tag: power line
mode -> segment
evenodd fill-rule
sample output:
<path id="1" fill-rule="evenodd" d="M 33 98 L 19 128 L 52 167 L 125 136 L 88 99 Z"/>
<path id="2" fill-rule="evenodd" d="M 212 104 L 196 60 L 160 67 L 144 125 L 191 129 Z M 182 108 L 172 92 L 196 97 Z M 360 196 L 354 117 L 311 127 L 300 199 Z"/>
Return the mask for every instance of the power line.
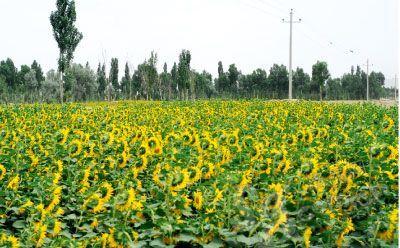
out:
<path id="1" fill-rule="evenodd" d="M 278 11 L 279 12 L 283 13 L 281 14 L 286 14 L 286 10 L 283 9 L 274 5 L 267 1 L 263 0 L 258 0 L 259 2 L 264 3 L 264 4 L 269 6 Z"/>
<path id="2" fill-rule="evenodd" d="M 278 19 L 275 20 L 279 21 L 277 20 L 280 19 L 280 16 L 277 15 L 273 13 L 257 7 L 253 5 L 248 4 L 248 3 L 241 0 L 239 0 L 240 3 L 247 6 L 248 7 L 249 7 L 256 10 L 264 13 L 274 17 Z"/>
<path id="3" fill-rule="evenodd" d="M 323 34 L 320 32 L 316 31 L 316 29 L 312 27 L 312 25 L 305 21 L 304 23 L 307 28 L 307 25 L 309 29 L 318 36 L 325 40 L 325 43 L 329 44 L 329 47 L 332 47 L 343 53 L 347 55 L 355 55 L 357 54 L 361 56 L 363 55 L 359 52 L 351 48 L 348 48 L 340 43 L 336 40 L 332 39 L 328 36 Z M 283 12 L 282 9 L 283 9 L 282 5 L 286 6 L 283 1 L 279 0 L 275 0 L 274 2 L 279 2 L 281 6 L 277 7 L 278 5 L 265 2 L 265 0 L 257 0 L 266 3 L 271 6 L 272 6 L 279 11 Z M 301 13 L 302 10 L 300 6 L 300 8 L 299 7 Z M 314 40 L 315 42 L 315 39 L 311 39 Z M 357 58 L 360 59 L 362 58 Z"/>

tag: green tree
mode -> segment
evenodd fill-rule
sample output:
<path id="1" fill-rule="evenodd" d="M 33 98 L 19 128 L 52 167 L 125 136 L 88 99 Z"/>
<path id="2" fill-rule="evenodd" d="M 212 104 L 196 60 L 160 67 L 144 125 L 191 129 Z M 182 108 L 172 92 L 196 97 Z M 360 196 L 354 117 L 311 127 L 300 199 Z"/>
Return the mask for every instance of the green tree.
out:
<path id="1" fill-rule="evenodd" d="M 310 84 L 310 77 L 307 73 L 306 74 L 302 68 L 296 68 L 296 69 L 293 74 L 293 80 L 294 96 L 298 98 L 299 97 L 303 97 L 309 84 Z"/>
<path id="2" fill-rule="evenodd" d="M 119 78 L 118 76 L 119 72 L 118 59 L 116 58 L 112 58 L 111 60 L 111 64 L 109 76 L 109 81 L 113 88 L 113 89 L 116 93 L 119 91 L 120 87 L 119 82 Z"/>
<path id="3" fill-rule="evenodd" d="M 341 79 L 340 78 L 336 78 L 332 79 L 330 77 L 327 81 L 326 92 L 327 96 L 325 97 L 328 99 L 335 100 L 342 99 L 343 95 L 341 83 Z"/>
<path id="4" fill-rule="evenodd" d="M 163 100 L 165 99 L 170 100 L 172 96 L 172 81 L 170 73 L 168 73 L 168 70 L 167 63 L 164 63 L 163 70 L 163 71 L 160 76 L 160 78 L 161 88 L 160 86 L 161 91 L 160 96 L 161 94 L 161 99 Z"/>
<path id="5" fill-rule="evenodd" d="M 17 77 L 17 81 L 20 86 L 23 86 L 20 88 L 24 88 L 22 87 L 26 86 L 26 84 L 25 75 L 29 73 L 31 70 L 31 68 L 29 66 L 25 65 L 21 65 L 21 69 L 18 72 Z"/>
<path id="6" fill-rule="evenodd" d="M 228 91 L 229 86 L 229 82 L 226 73 L 224 73 L 223 65 L 221 61 L 219 61 L 218 64 L 218 77 L 215 81 L 216 88 L 219 93 L 223 96 L 224 94 L 224 92 Z"/>
<path id="7" fill-rule="evenodd" d="M 288 75 L 288 71 L 286 68 L 286 66 L 282 65 L 275 64 L 270 68 L 270 72 L 268 78 L 268 86 L 270 86 L 266 89 L 261 89 L 266 92 L 270 90 L 272 94 L 272 98 L 274 98 L 279 97 L 277 98 L 287 97 L 288 92 L 287 91 L 289 82 Z"/>
<path id="8" fill-rule="evenodd" d="M 41 84 L 45 79 L 42 69 L 39 63 L 35 60 L 34 60 L 31 66 L 31 70 L 32 68 L 35 72 L 36 81 L 38 82 L 38 83 L 39 88 Z"/>
<path id="9" fill-rule="evenodd" d="M 52 12 L 50 16 L 50 21 L 53 28 L 53 32 L 54 36 L 59 48 L 59 53 L 58 68 L 61 73 L 60 88 L 60 102 L 63 103 L 63 75 L 66 69 L 69 68 L 71 60 L 73 59 L 73 54 L 77 46 L 83 37 L 83 36 L 74 25 L 76 18 L 75 2 L 72 0 L 57 0 L 56 4 L 57 10 Z"/>
<path id="10" fill-rule="evenodd" d="M 242 94 L 242 96 L 247 97 L 254 97 L 263 96 L 265 92 L 269 91 L 268 86 L 268 81 L 267 72 L 264 70 L 259 68 L 255 70 L 250 74 L 246 75 L 239 76 L 239 83 Z"/>
<path id="11" fill-rule="evenodd" d="M 0 64 L 0 76 L 1 74 L 4 78 L 7 85 L 10 90 L 16 89 L 17 85 L 18 71 L 13 62 L 11 58 L 7 58 L 5 61 L 1 61 Z"/>
<path id="12" fill-rule="evenodd" d="M 341 79 L 342 91 L 342 97 L 345 99 L 364 99 L 366 96 L 366 74 L 362 72 L 360 67 L 358 65 L 354 71 L 354 67 L 351 68 L 351 72 L 343 75 Z M 362 75 L 365 74 L 365 76 Z M 364 79 L 364 84 L 363 82 Z"/>
<path id="13" fill-rule="evenodd" d="M 384 89 L 385 77 L 383 73 L 379 72 L 372 71 L 369 76 L 370 95 L 372 99 L 378 99 L 384 96 Z"/>
<path id="14" fill-rule="evenodd" d="M 131 79 L 129 66 L 127 62 L 126 61 L 124 75 L 122 79 L 121 80 L 121 87 L 122 93 L 125 97 L 129 98 L 130 94 L 130 89 Z"/>
<path id="15" fill-rule="evenodd" d="M 172 86 L 171 84 L 172 92 L 173 94 L 177 95 L 179 94 L 178 79 L 178 69 L 176 62 L 174 62 L 174 64 L 172 68 L 170 74 L 171 74 Z"/>
<path id="16" fill-rule="evenodd" d="M 137 73 L 136 71 L 135 74 L 135 80 L 138 80 L 140 86 L 139 89 L 140 95 L 144 97 L 146 99 L 153 99 L 156 95 L 157 92 L 158 94 L 158 89 L 156 89 L 159 84 L 158 82 L 159 82 L 158 74 L 156 66 L 157 62 L 157 54 L 153 52 L 151 52 L 150 58 L 144 61 L 143 63 L 138 65 Z"/>
<path id="17" fill-rule="evenodd" d="M 35 100 L 35 96 L 37 95 L 38 86 L 39 88 L 38 82 L 36 78 L 36 71 L 32 69 L 30 69 L 30 71 L 24 75 L 25 87 L 25 91 L 28 95 L 28 99 L 33 102 Z"/>
<path id="18" fill-rule="evenodd" d="M 317 63 L 312 66 L 312 81 L 314 85 L 318 85 L 319 89 L 320 99 L 322 102 L 323 89 L 327 80 L 330 78 L 330 72 L 329 74 L 327 63 L 322 61 L 317 61 Z"/>
<path id="19" fill-rule="evenodd" d="M 182 51 L 179 57 L 178 69 L 178 88 L 182 94 L 182 98 L 188 100 L 189 98 L 189 92 L 191 76 L 190 64 L 191 60 L 191 56 L 190 51 L 186 50 L 182 50 Z"/>
<path id="20" fill-rule="evenodd" d="M 202 73 L 198 73 L 194 71 L 192 72 L 194 76 L 195 88 L 196 96 L 199 98 L 210 98 L 214 93 L 215 95 L 215 90 L 213 86 L 213 79 L 211 74 L 203 70 L 203 72 Z"/>
<path id="21" fill-rule="evenodd" d="M 132 97 L 134 94 L 136 100 L 139 95 L 141 91 L 142 93 L 141 84 L 141 71 L 139 71 L 139 66 L 138 69 L 134 70 L 134 72 L 131 79 L 131 93 Z"/>
<path id="22" fill-rule="evenodd" d="M 236 64 L 231 64 L 229 67 L 227 74 L 228 83 L 227 87 L 227 91 L 232 95 L 238 94 L 238 80 L 241 73 L 240 73 L 235 65 Z"/>
<path id="23" fill-rule="evenodd" d="M 60 93 L 59 92 L 59 86 L 60 76 L 61 78 L 60 72 L 56 72 L 55 70 L 51 70 L 46 73 L 45 81 L 41 84 L 42 97 L 44 101 L 49 103 L 54 101 Z"/>
<path id="24" fill-rule="evenodd" d="M 150 98 L 153 99 L 159 91 L 157 89 L 159 85 L 159 79 L 157 69 L 158 56 L 157 55 L 153 50 L 150 55 L 150 57 L 147 61 L 145 68 L 146 73 L 146 77 L 150 94 Z"/>
<path id="25" fill-rule="evenodd" d="M 66 72 L 67 77 L 71 86 L 71 91 L 70 93 L 73 101 L 86 101 L 91 99 L 97 94 L 97 90 L 98 86 L 96 80 L 95 72 L 87 66 L 83 66 L 79 64 L 73 64 Z"/>
<path id="26" fill-rule="evenodd" d="M 106 73 L 106 69 L 105 64 L 101 65 L 99 62 L 97 72 L 97 80 L 98 90 L 98 94 L 100 98 L 100 99 L 104 100 L 106 87 L 107 85 Z"/>
<path id="27" fill-rule="evenodd" d="M 4 99 L 7 103 L 7 84 L 4 76 L 2 75 L 0 75 L 0 100 L 4 101 Z"/>

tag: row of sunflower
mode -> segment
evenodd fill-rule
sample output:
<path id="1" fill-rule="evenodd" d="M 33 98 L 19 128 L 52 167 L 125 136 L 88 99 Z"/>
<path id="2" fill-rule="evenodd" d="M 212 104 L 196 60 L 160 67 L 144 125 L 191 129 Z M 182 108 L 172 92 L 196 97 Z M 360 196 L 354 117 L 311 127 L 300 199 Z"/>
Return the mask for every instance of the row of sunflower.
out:
<path id="1" fill-rule="evenodd" d="M 0 246 L 25 247 L 101 246 L 106 247 L 161 247 L 182 244 L 200 245 L 204 247 L 281 246 L 385 246 L 397 243 L 398 187 L 397 107 L 385 108 L 370 104 L 339 104 L 310 102 L 252 101 L 142 102 L 128 102 L 52 105 L 12 105 L 0 107 Z"/>

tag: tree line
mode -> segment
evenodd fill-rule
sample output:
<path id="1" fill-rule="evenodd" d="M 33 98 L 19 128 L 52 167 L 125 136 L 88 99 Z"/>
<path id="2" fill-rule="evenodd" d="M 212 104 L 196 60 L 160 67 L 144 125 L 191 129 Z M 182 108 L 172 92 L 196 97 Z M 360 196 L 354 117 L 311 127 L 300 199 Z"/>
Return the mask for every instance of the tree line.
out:
<path id="1" fill-rule="evenodd" d="M 56 10 L 50 13 L 50 21 L 59 50 L 58 70 L 51 70 L 44 74 L 40 65 L 35 59 L 31 65 L 24 65 L 17 69 L 10 57 L 0 62 L 0 102 L 54 102 L 75 101 L 110 100 L 131 99 L 162 100 L 178 100 L 221 98 L 235 99 L 246 98 L 279 99 L 288 97 L 289 74 L 286 66 L 275 64 L 267 71 L 261 67 L 248 74 L 242 73 L 235 64 L 231 64 L 225 72 L 221 60 L 218 64 L 218 77 L 216 78 L 206 71 L 199 72 L 191 68 L 191 52 L 183 49 L 177 62 L 170 69 L 165 62 L 161 73 L 157 69 L 158 58 L 156 52 L 151 52 L 149 58 L 139 65 L 131 72 L 127 62 L 121 78 L 119 72 L 119 58 L 112 58 L 108 75 L 106 63 L 99 63 L 95 72 L 87 62 L 85 66 L 72 63 L 74 51 L 83 37 L 82 33 L 75 27 L 76 17 L 75 2 L 71 0 L 56 0 Z M 384 88 L 385 76 L 380 72 L 372 72 L 368 75 L 358 66 L 339 78 L 332 78 L 329 72 L 327 62 L 317 61 L 312 67 L 312 73 L 310 77 L 302 68 L 296 68 L 293 72 L 293 94 L 295 98 L 306 99 L 327 99 L 331 100 L 344 99 L 366 99 L 366 93 L 367 77 L 370 83 L 370 97 L 376 99 L 390 95 L 393 89 Z"/>
<path id="2" fill-rule="evenodd" d="M 222 62 L 218 63 L 218 74 L 216 78 L 206 71 L 199 72 L 191 68 L 191 52 L 184 49 L 179 56 L 178 62 L 173 64 L 170 69 L 165 62 L 160 73 L 157 69 L 158 60 L 156 52 L 152 52 L 149 57 L 140 64 L 132 72 L 127 62 L 123 72 L 119 72 L 119 61 L 116 57 L 111 59 L 111 63 L 108 71 L 106 64 L 98 63 L 96 71 L 91 68 L 89 64 L 83 65 L 74 63 L 65 69 L 64 76 L 63 101 L 120 100 L 124 99 L 167 100 L 182 100 L 220 98 L 235 99 L 250 98 L 273 99 L 283 99 L 288 97 L 289 74 L 286 66 L 275 64 L 267 71 L 265 69 L 259 68 L 248 74 L 242 73 L 235 64 L 230 64 L 225 72 Z M 40 65 L 35 59 L 30 66 L 24 64 L 18 69 L 10 58 L 0 62 L 0 101 L 5 102 L 55 102 L 60 101 L 60 89 L 61 73 L 55 70 L 51 70 L 44 74 Z M 331 77 L 326 62 L 318 61 L 312 66 L 312 75 L 307 74 L 302 68 L 296 68 L 293 72 L 293 97 L 299 99 L 347 100 L 356 99 L 366 99 L 367 74 L 359 66 L 351 67 L 350 71 L 338 78 Z M 372 71 L 369 75 L 370 99 L 376 99 L 392 96 L 393 90 L 384 87 L 385 77 L 383 73 Z"/>
<path id="3" fill-rule="evenodd" d="M 119 72 L 119 62 L 118 58 L 112 58 L 109 71 L 106 64 L 99 63 L 96 71 L 91 68 L 89 64 L 83 65 L 74 63 L 65 70 L 64 74 L 63 101 L 120 100 L 124 99 L 167 100 L 182 100 L 220 98 L 235 99 L 250 98 L 273 99 L 283 99 L 288 97 L 289 74 L 286 66 L 275 64 L 267 71 L 265 69 L 259 68 L 248 74 L 242 73 L 235 64 L 230 64 L 225 72 L 222 62 L 218 63 L 218 74 L 216 78 L 206 71 L 198 72 L 190 67 L 191 55 L 189 50 L 184 50 L 180 53 L 178 63 L 173 64 L 170 69 L 165 62 L 160 73 L 157 69 L 158 59 L 156 53 L 152 52 L 148 58 L 131 72 L 130 67 L 126 61 L 124 72 Z M 55 70 L 51 70 L 44 74 L 40 65 L 35 59 L 30 66 L 22 65 L 19 70 L 10 58 L 0 62 L 0 101 L 5 102 L 55 102 L 60 100 L 60 89 L 61 73 Z M 351 67 L 350 71 L 338 78 L 331 77 L 326 62 L 318 61 L 312 66 L 312 75 L 307 74 L 302 68 L 296 68 L 293 72 L 293 97 L 299 99 L 312 99 L 337 100 L 366 99 L 367 74 L 358 66 Z M 369 74 L 370 98 L 377 99 L 393 95 L 393 89 L 384 88 L 385 76 L 380 72 L 373 71 Z"/>
<path id="4" fill-rule="evenodd" d="M 231 64 L 225 72 L 221 60 L 218 64 L 218 77 L 216 78 L 206 71 L 199 72 L 191 68 L 191 52 L 183 49 L 177 62 L 170 69 L 165 62 L 161 73 L 157 71 L 158 58 L 156 52 L 151 52 L 150 56 L 140 64 L 131 72 L 127 62 L 123 73 L 119 74 L 119 58 L 112 58 L 108 75 L 106 63 L 99 63 L 95 72 L 87 62 L 85 66 L 80 64 L 72 63 L 74 51 L 83 37 L 82 33 L 75 27 L 76 17 L 75 2 L 71 0 L 56 0 L 56 10 L 51 12 L 50 19 L 54 37 L 59 49 L 58 70 L 51 70 L 44 74 L 40 65 L 35 59 L 31 65 L 22 65 L 20 69 L 16 68 L 10 57 L 0 62 L 0 102 L 54 102 L 75 101 L 110 100 L 130 99 L 161 100 L 178 100 L 221 98 L 235 99 L 246 98 L 279 99 L 288 97 L 289 74 L 286 66 L 275 64 L 267 71 L 261 67 L 248 74 L 242 73 L 235 64 Z M 332 78 L 329 72 L 327 62 L 317 61 L 312 67 L 312 73 L 310 77 L 302 68 L 296 68 L 293 72 L 293 94 L 295 98 L 306 99 L 366 99 L 367 77 L 371 83 L 369 88 L 371 98 L 387 97 L 392 89 L 384 88 L 385 76 L 380 72 L 373 72 L 368 75 L 358 66 L 339 78 Z"/>

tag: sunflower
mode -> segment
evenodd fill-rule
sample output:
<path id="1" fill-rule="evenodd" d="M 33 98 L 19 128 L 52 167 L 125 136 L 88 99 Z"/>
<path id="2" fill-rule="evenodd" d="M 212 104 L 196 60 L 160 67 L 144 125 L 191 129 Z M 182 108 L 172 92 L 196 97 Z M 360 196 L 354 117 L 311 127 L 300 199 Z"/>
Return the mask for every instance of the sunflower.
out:
<path id="1" fill-rule="evenodd" d="M 203 205 L 203 195 L 201 191 L 196 191 L 193 195 L 193 205 L 197 210 L 201 210 Z"/>
<path id="2" fill-rule="evenodd" d="M 309 227 L 308 226 L 304 232 L 303 237 L 305 247 L 308 248 L 310 247 L 310 239 L 312 232 L 311 228 Z"/>
<path id="3" fill-rule="evenodd" d="M 0 166 L 0 180 L 1 180 L 5 177 L 6 173 L 6 169 L 1 163 Z"/>
<path id="4" fill-rule="evenodd" d="M 281 207 L 282 203 L 282 199 L 283 191 L 282 185 L 278 183 L 279 184 L 271 184 L 269 187 L 270 190 L 273 190 L 276 198 L 273 203 L 270 207 L 271 208 L 277 209 Z"/>
<path id="5" fill-rule="evenodd" d="M 286 224 L 287 218 L 286 214 L 285 214 L 281 211 L 279 211 L 279 214 L 278 219 L 274 225 L 268 232 L 268 233 L 270 236 L 274 235 L 275 232 L 279 229 L 280 225 L 284 224 L 285 222 Z"/>
<path id="6" fill-rule="evenodd" d="M 188 130 L 186 130 L 180 135 L 182 140 L 185 145 L 188 145 L 192 143 L 193 139 L 193 137 L 190 131 Z"/>
<path id="7" fill-rule="evenodd" d="M 46 236 L 47 229 L 47 225 L 40 222 L 34 224 L 35 233 L 39 234 L 38 235 L 37 242 L 36 240 L 36 245 L 37 247 L 41 247 L 44 243 Z"/>
<path id="8" fill-rule="evenodd" d="M 155 169 L 154 169 L 152 174 L 152 178 L 156 185 L 157 185 L 161 188 L 163 188 L 165 186 L 163 182 L 160 180 L 159 175 L 161 171 L 161 166 L 158 164 Z"/>
<path id="9" fill-rule="evenodd" d="M 398 209 L 396 205 L 395 208 L 391 211 L 390 211 L 388 215 L 389 225 L 388 229 L 386 231 L 378 233 L 378 235 L 381 239 L 389 241 L 393 240 L 395 237 L 396 231 L 398 227 Z"/>
<path id="10" fill-rule="evenodd" d="M 47 213 L 48 212 L 51 212 L 54 208 L 54 207 L 60 203 L 61 194 L 62 188 L 61 186 L 57 186 L 54 190 L 52 196 L 52 200 L 46 208 Z"/>
<path id="11" fill-rule="evenodd" d="M 178 191 L 182 190 L 183 189 L 189 184 L 190 180 L 190 178 L 189 173 L 187 169 L 182 169 L 184 170 L 180 170 L 177 174 L 180 180 L 180 181 L 171 185 L 170 190 L 171 192 Z"/>
<path id="12" fill-rule="evenodd" d="M 138 158 L 140 158 L 139 167 L 137 167 L 140 172 L 144 171 L 147 168 L 148 162 L 147 156 L 143 155 Z"/>
<path id="13" fill-rule="evenodd" d="M 348 218 L 345 223 L 345 227 L 338 237 L 336 241 L 336 242 L 337 247 L 342 247 L 343 239 L 344 241 L 344 236 L 348 234 L 350 232 L 355 230 L 351 219 L 349 218 Z"/>
<path id="14" fill-rule="evenodd" d="M 7 235 L 3 233 L 4 234 L 0 234 L 0 245 L 5 245 L 7 246 L 5 247 L 10 247 L 6 245 L 10 245 L 11 248 L 19 248 L 20 246 L 20 244 L 18 238 L 12 235 Z"/>
<path id="15" fill-rule="evenodd" d="M 143 209 L 143 202 L 142 204 L 143 198 L 139 200 L 136 197 L 136 193 L 134 189 L 132 188 L 130 188 L 127 192 L 127 199 L 125 203 L 121 205 L 117 205 L 117 209 L 121 211 L 126 211 L 130 210 L 139 211 Z"/>
<path id="16" fill-rule="evenodd" d="M 101 212 L 106 209 L 105 208 L 104 203 L 105 203 L 103 199 L 99 193 L 93 193 L 89 198 L 84 201 L 82 208 L 85 210 L 86 210 L 88 205 L 92 206 L 92 210 L 90 210 L 94 213 L 98 213 Z"/>
<path id="17" fill-rule="evenodd" d="M 79 155 L 82 151 L 82 144 L 80 140 L 76 139 L 75 139 L 70 143 L 71 149 L 71 157 L 75 157 Z"/>
<path id="18" fill-rule="evenodd" d="M 202 178 L 202 174 L 201 167 L 197 166 L 193 166 L 191 167 L 190 168 L 190 176 L 189 180 L 190 180 L 189 184 L 191 185 L 195 183 L 201 179 Z"/>
<path id="19" fill-rule="evenodd" d="M 150 143 L 146 140 L 145 140 L 141 142 L 141 145 L 138 150 L 138 155 L 141 156 L 147 156 L 151 154 L 151 149 L 148 144 Z"/>
<path id="20" fill-rule="evenodd" d="M 103 198 L 104 202 L 108 202 L 111 198 L 114 191 L 112 185 L 110 183 L 106 182 L 105 182 L 101 185 L 100 189 L 104 188 L 105 190 L 106 188 L 106 193 L 104 197 Z"/>
<path id="21" fill-rule="evenodd" d="M 124 150 L 121 154 L 121 158 L 117 161 L 119 162 L 118 166 L 119 168 L 123 168 L 125 167 L 127 163 L 129 158 L 129 154 L 126 154 L 128 153 Z"/>
<path id="22" fill-rule="evenodd" d="M 7 188 L 15 191 L 18 189 L 20 181 L 20 177 L 18 173 L 17 175 L 12 178 L 9 182 L 7 186 Z"/>
<path id="23" fill-rule="evenodd" d="M 54 237 L 58 235 L 61 232 L 62 228 L 62 222 L 58 220 L 57 219 L 54 223 L 53 232 L 52 236 Z"/>
<path id="24" fill-rule="evenodd" d="M 60 144 L 62 144 L 62 145 L 66 143 L 68 136 L 68 135 L 70 131 L 69 129 L 64 129 L 59 132 L 62 134 L 62 139 L 60 140 Z"/>

